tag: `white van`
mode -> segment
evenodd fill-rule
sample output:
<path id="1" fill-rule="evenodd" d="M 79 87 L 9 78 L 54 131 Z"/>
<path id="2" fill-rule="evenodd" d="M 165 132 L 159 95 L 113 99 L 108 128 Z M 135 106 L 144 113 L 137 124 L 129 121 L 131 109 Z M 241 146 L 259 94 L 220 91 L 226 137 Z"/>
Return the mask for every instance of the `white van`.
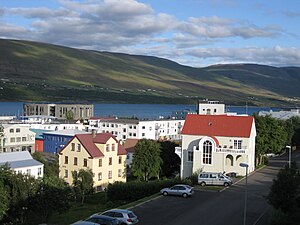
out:
<path id="1" fill-rule="evenodd" d="M 228 186 L 232 184 L 232 179 L 227 176 L 221 173 L 207 172 L 203 172 L 199 174 L 198 179 L 198 184 L 202 185 L 200 186 L 211 185 L 221 185 Z"/>

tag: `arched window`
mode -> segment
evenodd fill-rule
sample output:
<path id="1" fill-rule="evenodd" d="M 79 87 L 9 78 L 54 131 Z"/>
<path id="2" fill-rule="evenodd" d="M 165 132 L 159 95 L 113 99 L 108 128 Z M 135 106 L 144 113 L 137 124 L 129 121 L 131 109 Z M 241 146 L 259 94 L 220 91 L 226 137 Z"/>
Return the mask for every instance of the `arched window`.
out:
<path id="1" fill-rule="evenodd" d="M 203 144 L 203 164 L 212 164 L 212 143 L 209 141 L 205 141 Z"/>
<path id="2" fill-rule="evenodd" d="M 233 156 L 231 155 L 227 155 L 226 157 L 226 161 L 225 165 L 228 166 L 233 166 Z"/>

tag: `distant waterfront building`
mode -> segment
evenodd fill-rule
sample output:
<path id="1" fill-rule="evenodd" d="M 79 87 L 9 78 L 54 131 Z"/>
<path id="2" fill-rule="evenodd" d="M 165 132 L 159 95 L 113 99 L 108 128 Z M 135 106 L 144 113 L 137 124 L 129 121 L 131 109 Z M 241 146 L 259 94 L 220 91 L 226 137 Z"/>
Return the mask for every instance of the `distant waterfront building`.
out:
<path id="1" fill-rule="evenodd" d="M 266 116 L 268 115 L 274 118 L 280 119 L 282 120 L 291 119 L 289 118 L 297 116 L 300 117 L 300 109 L 292 109 L 289 111 L 283 111 L 283 110 L 276 112 L 278 111 L 271 111 L 273 110 L 267 111 L 261 111 L 259 112 L 259 116 Z"/>
<path id="2" fill-rule="evenodd" d="M 197 109 L 197 114 L 204 115 L 216 115 L 225 114 L 225 104 L 223 104 L 218 101 L 210 101 L 206 99 L 205 100 L 199 101 L 198 100 Z"/>
<path id="3" fill-rule="evenodd" d="M 196 112 L 194 111 L 192 111 L 188 109 L 184 110 L 178 111 L 173 111 L 171 115 L 171 119 L 181 120 L 185 120 L 187 115 L 190 114 L 196 114 Z"/>
<path id="4" fill-rule="evenodd" d="M 93 117 L 94 113 L 94 106 L 90 104 L 57 104 L 29 103 L 25 103 L 23 106 L 23 110 L 24 116 L 51 116 L 55 117 L 59 119 L 67 119 L 67 112 L 71 111 L 73 114 L 73 118 L 74 120 L 81 119 L 85 119 Z"/>

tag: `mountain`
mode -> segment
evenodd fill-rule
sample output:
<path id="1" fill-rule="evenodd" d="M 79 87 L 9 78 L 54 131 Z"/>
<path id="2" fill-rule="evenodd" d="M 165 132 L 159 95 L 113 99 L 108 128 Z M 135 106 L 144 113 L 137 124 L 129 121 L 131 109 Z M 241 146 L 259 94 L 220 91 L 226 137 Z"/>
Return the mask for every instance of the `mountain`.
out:
<path id="1" fill-rule="evenodd" d="M 38 101 L 61 102 L 92 102 L 115 103 L 167 103 L 194 104 L 196 100 L 205 98 L 223 101 L 227 104 L 236 104 L 271 105 L 288 105 L 290 99 L 300 99 L 300 67 L 274 67 L 262 65 L 249 64 L 216 65 L 203 68 L 196 68 L 185 66 L 169 60 L 157 57 L 76 49 L 55 45 L 26 41 L 0 39 L 0 101 Z"/>

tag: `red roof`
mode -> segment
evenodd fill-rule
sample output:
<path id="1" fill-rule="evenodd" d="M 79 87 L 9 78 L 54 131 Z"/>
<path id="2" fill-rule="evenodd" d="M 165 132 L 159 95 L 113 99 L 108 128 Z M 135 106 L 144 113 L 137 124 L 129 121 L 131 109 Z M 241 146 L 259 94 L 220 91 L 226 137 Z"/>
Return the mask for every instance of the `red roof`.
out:
<path id="1" fill-rule="evenodd" d="M 78 134 L 73 137 L 69 142 L 68 144 L 75 138 L 77 138 L 87 151 L 91 157 L 95 158 L 104 156 L 104 155 L 101 151 L 95 144 L 97 143 L 104 144 L 111 138 L 113 138 L 118 144 L 118 155 L 126 155 L 127 152 L 126 152 L 125 148 L 121 145 L 119 143 L 115 137 L 111 134 L 109 133 L 97 133 L 94 139 L 92 134 Z M 61 152 L 62 152 L 64 148 L 60 151 Z"/>
<path id="2" fill-rule="evenodd" d="M 125 148 L 127 152 L 133 152 L 135 151 L 135 147 L 139 140 L 140 139 L 126 139 L 126 141 L 124 143 L 124 148 Z"/>
<path id="3" fill-rule="evenodd" d="M 181 134 L 194 135 L 204 135 L 214 137 L 214 136 L 235 137 L 250 137 L 251 130 L 254 119 L 252 116 L 239 116 L 217 115 L 208 115 L 188 114 L 186 118 L 184 126 Z"/>

